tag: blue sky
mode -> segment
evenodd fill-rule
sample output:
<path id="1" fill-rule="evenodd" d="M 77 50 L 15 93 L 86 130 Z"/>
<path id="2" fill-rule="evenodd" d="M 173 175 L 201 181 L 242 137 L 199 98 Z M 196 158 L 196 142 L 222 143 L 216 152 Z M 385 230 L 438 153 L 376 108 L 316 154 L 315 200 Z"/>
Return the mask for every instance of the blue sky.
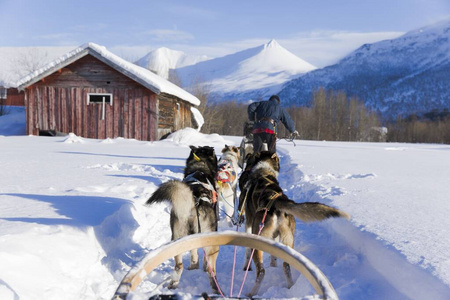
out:
<path id="1" fill-rule="evenodd" d="M 130 0 L 124 1 L 104 0 L 0 0 L 0 46 L 78 46 L 87 42 L 93 42 L 104 46 L 119 55 L 129 59 L 137 59 L 154 49 L 162 46 L 190 54 L 217 57 L 260 45 L 274 38 L 284 47 L 301 58 L 319 67 L 331 64 L 363 44 L 396 37 L 405 32 L 419 28 L 450 17 L 450 0 L 237 0 Z"/>

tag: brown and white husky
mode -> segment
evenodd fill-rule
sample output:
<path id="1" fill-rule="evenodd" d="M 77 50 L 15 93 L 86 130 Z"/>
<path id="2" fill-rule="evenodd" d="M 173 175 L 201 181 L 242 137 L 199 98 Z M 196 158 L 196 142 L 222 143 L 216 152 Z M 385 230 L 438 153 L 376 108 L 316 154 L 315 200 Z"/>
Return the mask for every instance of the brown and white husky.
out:
<path id="1" fill-rule="evenodd" d="M 238 182 L 238 173 L 239 149 L 235 146 L 230 146 L 226 145 L 222 150 L 222 155 L 218 163 L 218 168 L 216 178 L 219 202 L 221 203 L 226 216 L 226 221 L 231 228 L 232 224 L 233 226 L 232 221 L 234 217 L 235 210 L 235 206 L 236 190 Z"/>
<path id="2" fill-rule="evenodd" d="M 334 217 L 343 217 L 349 219 L 349 215 L 341 210 L 316 202 L 311 202 L 297 203 L 287 197 L 280 186 L 278 180 L 278 176 L 280 168 L 278 154 L 267 151 L 263 151 L 250 156 L 247 161 L 247 167 L 240 177 L 239 182 L 241 189 L 239 208 L 245 211 L 246 226 L 246 232 L 256 234 L 260 232 L 260 225 L 264 219 L 264 226 L 261 231 L 260 235 L 272 239 L 279 239 L 281 243 L 294 248 L 295 217 L 305 222 L 318 221 Z M 256 281 L 254 286 L 248 296 L 252 296 L 256 294 L 264 277 L 265 272 L 263 264 L 263 252 L 259 250 L 255 250 L 253 258 L 256 269 Z M 289 263 L 284 262 L 283 267 L 288 286 L 290 288 L 293 284 Z M 244 269 L 246 269 L 250 259 L 250 251 L 247 249 Z M 272 259 L 271 265 L 276 265 L 276 260 Z"/>

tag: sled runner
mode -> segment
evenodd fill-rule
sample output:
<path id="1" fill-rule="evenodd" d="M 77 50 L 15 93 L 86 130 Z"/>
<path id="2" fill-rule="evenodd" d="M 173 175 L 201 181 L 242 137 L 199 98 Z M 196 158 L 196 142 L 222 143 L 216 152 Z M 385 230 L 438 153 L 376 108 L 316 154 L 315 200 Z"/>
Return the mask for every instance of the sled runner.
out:
<path id="1" fill-rule="evenodd" d="M 149 273 L 162 263 L 175 256 L 190 250 L 205 247 L 216 246 L 233 245 L 258 249 L 270 254 L 288 263 L 302 274 L 309 282 L 314 289 L 316 293 L 324 299 L 333 300 L 338 298 L 334 289 L 326 277 L 314 264 L 301 254 L 297 252 L 293 249 L 269 239 L 254 235 L 244 233 L 229 231 L 204 233 L 187 236 L 164 245 L 148 253 L 146 257 L 134 266 L 122 280 L 113 298 L 115 300 L 125 299 L 130 292 L 134 291 Z M 177 294 L 173 295 L 161 295 L 155 296 L 149 299 L 178 299 Z M 202 295 L 191 299 L 226 298 L 218 296 L 210 297 L 203 293 Z M 184 293 L 182 299 L 187 299 Z M 307 295 L 299 295 L 303 298 Z"/>

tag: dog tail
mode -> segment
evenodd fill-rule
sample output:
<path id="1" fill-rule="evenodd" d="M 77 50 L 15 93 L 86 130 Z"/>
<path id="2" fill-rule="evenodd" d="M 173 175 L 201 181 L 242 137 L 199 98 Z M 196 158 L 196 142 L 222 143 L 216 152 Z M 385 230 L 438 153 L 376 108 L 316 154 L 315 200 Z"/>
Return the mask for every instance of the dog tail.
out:
<path id="1" fill-rule="evenodd" d="M 190 188 L 186 183 L 176 180 L 171 180 L 160 185 L 160 186 L 152 195 L 147 201 L 146 204 L 149 205 L 166 201 L 171 202 L 172 206 L 172 212 L 180 219 L 185 219 L 189 217 L 191 213 L 191 210 L 195 208 L 195 202 L 193 194 Z"/>
<path id="2" fill-rule="evenodd" d="M 328 218 L 341 217 L 348 219 L 350 219 L 350 215 L 345 212 L 327 205 L 316 202 L 312 202 L 296 203 L 289 199 L 287 201 L 279 200 L 281 201 L 275 200 L 274 205 L 276 208 L 282 211 L 293 215 L 297 218 L 305 222 L 320 221 Z"/>

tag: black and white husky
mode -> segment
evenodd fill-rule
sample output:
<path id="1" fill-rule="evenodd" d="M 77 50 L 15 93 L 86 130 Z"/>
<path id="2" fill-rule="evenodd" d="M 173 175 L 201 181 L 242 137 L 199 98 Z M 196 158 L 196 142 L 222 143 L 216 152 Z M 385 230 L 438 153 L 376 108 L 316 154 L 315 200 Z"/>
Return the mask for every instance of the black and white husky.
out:
<path id="1" fill-rule="evenodd" d="M 238 170 L 239 152 L 239 148 L 232 146 L 225 145 L 225 146 L 222 150 L 222 155 L 218 163 L 218 169 L 216 177 L 218 194 L 218 198 L 221 203 L 226 216 L 226 221 L 231 228 L 235 209 L 235 204 L 236 190 L 238 182 Z"/>
<path id="2" fill-rule="evenodd" d="M 173 180 L 163 183 L 145 203 L 149 205 L 160 202 L 166 201 L 170 201 L 172 206 L 170 217 L 170 223 L 172 234 L 172 241 L 191 234 L 217 231 L 218 224 L 217 213 L 217 193 L 215 187 L 215 181 L 217 169 L 217 158 L 214 151 L 214 148 L 207 146 L 200 147 L 190 146 L 191 150 L 190 154 L 186 161 L 186 167 L 184 171 L 184 177 L 183 181 Z M 211 287 L 214 293 L 219 293 L 212 275 L 216 273 L 216 260 L 218 255 L 219 247 L 214 245 L 213 247 L 204 247 L 206 256 L 203 262 L 203 269 L 208 272 Z M 182 256 L 178 254 L 175 258 L 175 270 L 168 287 L 172 289 L 177 288 L 183 269 Z M 191 257 L 189 269 L 199 269 L 199 262 L 197 249 L 191 251 Z"/>

